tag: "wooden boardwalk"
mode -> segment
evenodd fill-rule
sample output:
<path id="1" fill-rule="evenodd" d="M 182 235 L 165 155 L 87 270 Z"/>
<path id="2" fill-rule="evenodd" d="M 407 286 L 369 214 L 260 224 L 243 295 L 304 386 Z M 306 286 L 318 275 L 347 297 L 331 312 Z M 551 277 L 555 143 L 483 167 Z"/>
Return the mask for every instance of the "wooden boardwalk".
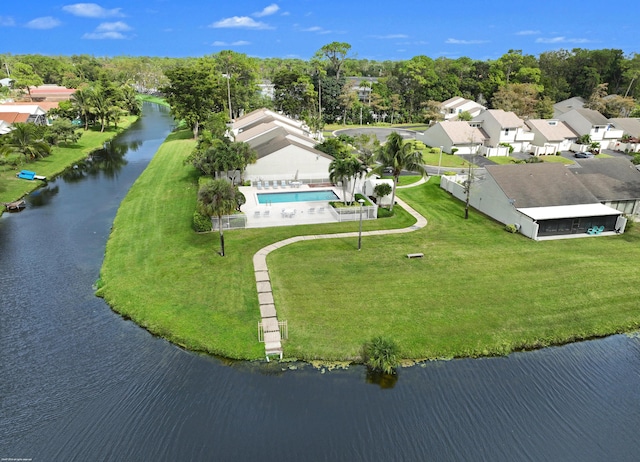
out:
<path id="1" fill-rule="evenodd" d="M 254 254 L 253 261 L 261 318 L 261 325 L 264 333 L 265 353 L 268 362 L 269 356 L 278 355 L 281 360 L 283 356 L 282 337 L 274 300 L 266 258 L 271 252 L 287 245 L 305 240 L 357 237 L 359 232 L 295 236 L 266 246 Z M 369 231 L 362 232 L 362 236 L 374 236 L 390 234 L 401 234 L 415 231 L 426 226 L 428 220 L 396 196 L 396 202 L 416 219 L 416 223 L 410 227 L 397 229 Z M 412 187 L 424 183 L 423 180 L 405 187 Z"/>

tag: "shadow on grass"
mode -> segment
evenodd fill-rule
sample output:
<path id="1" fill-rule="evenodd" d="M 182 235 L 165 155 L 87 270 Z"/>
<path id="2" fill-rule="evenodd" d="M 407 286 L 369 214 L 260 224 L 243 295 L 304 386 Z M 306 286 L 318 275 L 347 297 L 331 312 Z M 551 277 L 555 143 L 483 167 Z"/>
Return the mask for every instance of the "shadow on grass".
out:
<path id="1" fill-rule="evenodd" d="M 174 141 L 185 140 L 189 140 L 193 138 L 193 133 L 189 130 L 180 130 L 170 134 L 166 139 L 167 142 Z"/>

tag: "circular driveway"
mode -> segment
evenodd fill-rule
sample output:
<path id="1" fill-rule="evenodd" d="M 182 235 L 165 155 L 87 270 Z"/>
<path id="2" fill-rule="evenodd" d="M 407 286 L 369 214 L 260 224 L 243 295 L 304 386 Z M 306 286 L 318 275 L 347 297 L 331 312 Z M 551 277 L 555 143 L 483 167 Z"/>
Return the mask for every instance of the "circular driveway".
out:
<path id="1" fill-rule="evenodd" d="M 332 133 L 336 136 L 343 134 L 353 137 L 362 134 L 374 134 L 380 142 L 385 142 L 388 136 L 394 131 L 400 134 L 403 139 L 415 139 L 418 132 L 411 130 L 395 128 L 365 127 L 359 128 L 350 128 L 337 130 Z"/>

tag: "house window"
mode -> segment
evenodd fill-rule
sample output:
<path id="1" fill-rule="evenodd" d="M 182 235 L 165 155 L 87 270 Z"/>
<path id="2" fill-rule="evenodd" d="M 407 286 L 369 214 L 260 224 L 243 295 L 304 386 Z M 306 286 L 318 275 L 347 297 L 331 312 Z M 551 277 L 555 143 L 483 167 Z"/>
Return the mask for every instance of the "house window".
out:
<path id="1" fill-rule="evenodd" d="M 505 128 L 504 131 L 505 136 L 508 136 L 509 134 L 509 130 L 510 130 L 509 128 Z"/>
<path id="2" fill-rule="evenodd" d="M 594 132 L 594 133 L 598 133 L 600 127 L 596 126 L 595 125 Z"/>

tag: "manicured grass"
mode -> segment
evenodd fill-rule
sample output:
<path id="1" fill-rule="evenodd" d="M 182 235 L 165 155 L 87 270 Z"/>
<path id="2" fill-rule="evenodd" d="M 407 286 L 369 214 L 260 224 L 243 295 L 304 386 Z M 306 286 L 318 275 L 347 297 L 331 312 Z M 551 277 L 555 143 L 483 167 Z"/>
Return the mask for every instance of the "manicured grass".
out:
<path id="1" fill-rule="evenodd" d="M 358 360 L 362 345 L 378 335 L 398 342 L 403 357 L 415 359 L 504 354 L 519 348 L 531 348 L 636 329 L 640 326 L 640 311 L 636 305 L 640 292 L 640 272 L 636 264 L 640 256 L 640 234 L 637 228 L 621 236 L 536 242 L 504 231 L 502 226 L 472 210 L 468 220 L 463 220 L 463 205 L 438 187 L 436 182 L 398 191 L 399 195 L 429 219 L 428 227 L 411 233 L 385 236 L 364 236 L 360 252 L 355 238 L 309 240 L 285 246 L 269 254 L 268 263 L 279 319 L 289 321 L 289 339 L 284 344 L 286 358 L 337 360 Z M 197 235 L 191 229 L 198 175 L 182 161 L 194 146 L 187 133 L 171 135 L 122 203 L 106 251 L 99 292 L 113 308 L 151 331 L 185 347 L 234 358 L 251 359 L 263 357 L 263 345 L 257 342 L 258 303 L 251 256 L 262 247 L 294 235 L 357 231 L 357 223 L 348 223 L 225 231 L 227 257 L 218 257 L 219 238 L 217 233 Z M 363 223 L 363 230 L 409 226 L 414 220 L 398 206 L 394 218 Z M 424 252 L 423 259 L 406 259 L 406 253 Z"/>
<path id="2" fill-rule="evenodd" d="M 468 166 L 468 162 L 459 156 L 444 153 L 440 157 L 439 148 L 427 148 L 421 151 L 424 165 L 437 166 L 440 164 L 441 168 L 463 168 Z"/>
<path id="3" fill-rule="evenodd" d="M 43 182 L 18 179 L 15 174 L 23 169 L 35 171 L 38 175 L 42 175 L 50 178 L 60 173 L 73 164 L 85 158 L 92 152 L 102 147 L 105 142 L 113 138 L 131 125 L 138 117 L 126 117 L 121 120 L 117 129 L 113 128 L 107 129 L 103 133 L 93 130 L 85 131 L 81 129 L 82 135 L 76 144 L 69 146 L 61 146 L 53 147 L 51 156 L 29 163 L 24 163 L 18 167 L 0 166 L 0 202 L 10 202 L 16 200 L 38 188 Z"/>
<path id="4" fill-rule="evenodd" d="M 502 226 L 473 211 L 468 221 L 463 219 L 463 205 L 438 188 L 436 181 L 417 187 L 399 191 L 399 195 L 412 204 L 430 220 L 426 229 L 403 235 L 363 238 L 362 251 L 356 252 L 348 239 L 333 242 L 307 241 L 284 247 L 271 254 L 268 260 L 279 318 L 288 320 L 290 338 L 285 344 L 285 355 L 307 359 L 357 359 L 363 343 L 378 335 L 397 341 L 405 358 L 437 358 L 505 354 L 517 349 L 538 347 L 636 329 L 640 326 L 640 311 L 636 305 L 640 290 L 640 272 L 635 264 L 640 255 L 640 236 L 637 229 L 622 236 L 537 242 L 504 232 Z M 424 259 L 408 260 L 405 254 L 423 251 Z"/>
<path id="5" fill-rule="evenodd" d="M 405 186 L 418 182 L 422 177 L 418 175 L 403 175 L 399 177 L 398 187 L 399 186 Z M 380 178 L 385 179 L 393 179 L 393 177 L 387 176 L 383 176 Z"/>
<path id="6" fill-rule="evenodd" d="M 164 144 L 123 201 L 116 217 L 102 268 L 99 294 L 117 311 L 151 331 L 187 348 L 239 359 L 253 359 L 264 357 L 264 345 L 257 342 L 257 324 L 260 319 L 252 259 L 254 253 L 266 245 L 296 235 L 356 231 L 358 223 L 349 223 L 225 231 L 225 257 L 218 256 L 219 238 L 218 233 L 196 234 L 191 229 L 197 186 L 197 175 L 194 169 L 183 165 L 183 160 L 195 146 L 189 131 L 173 134 Z M 414 221 L 405 211 L 399 210 L 393 218 L 363 223 L 363 230 L 388 227 L 395 228 L 410 226 Z"/>

